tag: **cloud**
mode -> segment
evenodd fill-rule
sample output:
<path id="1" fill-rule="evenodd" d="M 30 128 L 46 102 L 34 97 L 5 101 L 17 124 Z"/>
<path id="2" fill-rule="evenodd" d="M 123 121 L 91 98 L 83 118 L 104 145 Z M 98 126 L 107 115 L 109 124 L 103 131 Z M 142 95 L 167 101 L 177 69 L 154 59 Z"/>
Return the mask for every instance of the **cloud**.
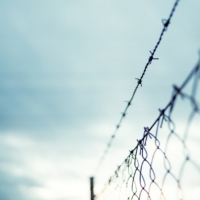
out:
<path id="1" fill-rule="evenodd" d="M 0 24 L 3 28 L 0 33 L 0 125 L 1 163 L 0 167 L 2 176 L 1 189 L 2 199 L 13 199 L 13 195 L 20 200 L 34 198 L 48 199 L 51 193 L 55 199 L 69 199 L 76 199 L 70 181 L 75 189 L 78 181 L 81 196 L 86 198 L 87 178 L 91 174 L 114 129 L 125 106 L 124 101 L 129 100 L 137 82 L 135 78 L 140 77 L 152 49 L 156 43 L 161 30 L 163 26 L 161 20 L 167 17 L 174 1 L 162 2 L 158 1 L 152 2 L 141 1 L 136 3 L 132 1 L 78 1 L 28 1 L 22 0 L 18 2 L 1 1 Z M 199 46 L 199 39 L 198 35 L 200 29 L 197 25 L 199 13 L 199 1 L 194 1 L 193 3 L 181 2 L 156 54 L 159 60 L 154 62 L 148 67 L 143 84 L 139 89 L 125 121 L 112 148 L 111 155 L 115 155 L 112 161 L 112 166 L 108 162 L 106 172 L 110 172 L 116 164 L 136 143 L 136 139 L 141 138 L 143 126 L 152 123 L 153 117 L 158 115 L 158 109 L 167 103 L 172 91 L 170 87 L 174 83 L 181 83 L 197 59 L 196 53 Z M 70 188 L 69 196 L 64 192 L 65 184 Z M 8 188 L 13 188 L 10 194 Z M 54 177 L 55 183 L 51 182 Z M 61 191 L 62 195 L 57 194 Z"/>
<path id="2" fill-rule="evenodd" d="M 27 196 L 23 191 L 22 189 L 23 187 L 27 188 L 32 187 L 38 185 L 38 184 L 35 180 L 27 178 L 28 177 L 19 177 L 9 173 L 3 170 L 0 170 L 1 179 L 0 184 L 0 198 L 2 199 L 9 200 L 13 199 L 20 200 L 27 199 Z M 29 196 L 28 198 L 31 199 Z"/>

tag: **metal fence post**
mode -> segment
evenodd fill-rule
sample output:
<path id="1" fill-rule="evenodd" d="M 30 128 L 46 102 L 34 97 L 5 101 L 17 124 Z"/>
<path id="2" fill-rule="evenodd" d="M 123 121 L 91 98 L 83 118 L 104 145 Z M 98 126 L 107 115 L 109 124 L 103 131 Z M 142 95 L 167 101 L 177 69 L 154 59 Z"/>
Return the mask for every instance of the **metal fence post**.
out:
<path id="1" fill-rule="evenodd" d="M 90 177 L 90 198 L 91 196 L 90 200 L 94 200 L 94 196 L 95 198 L 94 193 L 94 177 Z"/>

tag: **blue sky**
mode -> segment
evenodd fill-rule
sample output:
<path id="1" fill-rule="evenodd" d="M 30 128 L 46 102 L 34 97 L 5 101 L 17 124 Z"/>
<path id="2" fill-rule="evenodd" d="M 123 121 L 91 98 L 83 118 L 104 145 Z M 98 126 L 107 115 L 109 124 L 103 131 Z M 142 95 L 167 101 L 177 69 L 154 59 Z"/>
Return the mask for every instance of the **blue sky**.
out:
<path id="1" fill-rule="evenodd" d="M 47 200 L 45 199 L 64 200 L 89 199 L 89 178 L 93 173 L 107 142 L 113 131 L 125 106 L 124 101 L 129 99 L 137 83 L 135 78 L 139 78 L 149 57 L 149 51 L 153 49 L 156 43 L 163 26 L 161 21 L 168 17 L 174 2 L 173 0 L 165 1 L 155 0 L 151 1 L 109 0 L 84 1 L 54 0 L 18 0 L 1 0 L 0 5 L 0 83 L 0 144 L 1 148 L 0 155 L 1 162 L 0 167 L 1 180 L 0 185 L 0 198 L 7 200 L 14 199 L 19 200 L 28 199 Z M 128 152 L 136 143 L 136 139 L 141 137 L 143 126 L 147 124 L 151 124 L 158 114 L 158 108 L 166 105 L 170 97 L 173 83 L 181 83 L 197 61 L 200 44 L 199 8 L 200 4 L 198 0 L 190 1 L 182 0 L 178 6 L 170 25 L 155 56 L 159 58 L 150 65 L 144 78 L 143 85 L 138 91 L 122 127 L 105 162 L 105 170 L 100 171 L 105 181 Z"/>

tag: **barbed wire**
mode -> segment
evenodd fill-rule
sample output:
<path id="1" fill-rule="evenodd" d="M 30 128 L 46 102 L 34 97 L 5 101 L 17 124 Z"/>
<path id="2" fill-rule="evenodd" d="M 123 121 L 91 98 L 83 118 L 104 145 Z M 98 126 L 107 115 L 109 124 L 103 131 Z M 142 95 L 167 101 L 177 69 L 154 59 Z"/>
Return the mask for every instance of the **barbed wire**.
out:
<path id="1" fill-rule="evenodd" d="M 116 127 L 107 144 L 102 156 L 101 157 L 99 161 L 95 170 L 95 173 L 97 173 L 104 160 L 106 155 L 108 152 L 109 148 L 110 148 L 115 137 L 117 132 L 121 125 L 123 120 L 125 117 L 129 108 L 130 107 L 134 97 L 140 85 L 142 86 L 142 84 L 143 78 L 146 72 L 148 67 L 152 62 L 154 60 L 160 59 L 154 57 L 156 51 L 162 40 L 163 36 L 167 29 L 170 23 L 176 8 L 180 0 L 176 0 L 171 11 L 169 16 L 167 20 L 165 19 L 162 20 L 163 26 L 163 28 L 160 35 L 158 40 L 153 50 L 154 51 L 150 51 L 150 55 L 140 78 L 136 78 L 137 82 L 137 84 L 135 88 L 129 101 L 125 101 L 127 102 L 127 104 L 121 116 L 119 121 L 116 126 Z"/>
<path id="2" fill-rule="evenodd" d="M 101 193 L 95 197 L 95 200 L 124 199 L 128 200 L 133 199 L 143 200 L 144 199 L 151 200 L 160 199 L 158 200 L 177 199 L 181 200 L 186 199 L 200 199 L 200 192 L 199 188 L 200 184 L 200 164 L 198 152 L 199 152 L 200 132 L 200 110 L 199 106 L 200 94 L 200 90 L 198 90 L 198 85 L 200 78 L 200 59 L 197 64 L 180 87 L 174 85 L 171 99 L 164 109 L 159 109 L 160 114 L 150 127 L 144 127 L 143 137 L 139 140 L 137 140 L 137 145 L 129 154 L 123 162 L 118 167 L 113 176 L 110 177 L 108 182 Z M 184 176 L 186 169 L 189 165 L 192 169 L 187 176 Z M 177 101 L 184 104 L 178 111 Z M 179 118 L 185 116 L 185 123 L 181 123 Z M 188 87 L 191 82 L 191 87 L 186 93 L 186 86 Z M 193 134 L 189 140 L 189 133 Z M 164 134 L 160 134 L 161 129 Z M 187 113 L 187 115 L 183 115 L 183 113 Z M 191 155 L 191 151 L 193 151 L 193 155 Z M 178 115 L 176 117 L 176 111 Z"/>

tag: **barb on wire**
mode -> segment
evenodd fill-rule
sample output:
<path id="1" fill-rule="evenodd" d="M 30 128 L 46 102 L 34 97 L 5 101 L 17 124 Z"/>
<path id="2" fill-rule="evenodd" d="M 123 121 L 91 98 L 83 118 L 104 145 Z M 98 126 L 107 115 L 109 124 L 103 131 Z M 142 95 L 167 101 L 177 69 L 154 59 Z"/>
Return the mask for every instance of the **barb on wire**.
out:
<path id="1" fill-rule="evenodd" d="M 136 86 L 133 92 L 131 97 L 126 106 L 115 129 L 108 143 L 107 144 L 106 148 L 103 153 L 102 157 L 100 159 L 95 171 L 95 173 L 97 173 L 101 165 L 104 160 L 109 148 L 111 147 L 113 141 L 118 130 L 121 126 L 122 122 L 126 115 L 127 111 L 130 106 L 137 91 L 140 84 L 142 87 L 142 81 L 148 67 L 152 62 L 153 60 L 157 60 L 159 58 L 154 58 L 155 53 L 158 47 L 159 46 L 165 31 L 166 31 L 170 23 L 171 19 L 180 0 L 176 0 L 176 1 L 173 7 L 167 20 L 162 20 L 162 22 L 164 26 L 162 30 L 158 40 L 153 50 L 154 51 L 150 51 L 150 57 L 149 57 L 144 69 L 140 78 L 136 78 L 137 82 L 138 81 Z"/>
<path id="2" fill-rule="evenodd" d="M 157 199 L 164 200 L 175 199 L 179 200 L 188 199 L 199 199 L 200 193 L 199 187 L 200 179 L 200 163 L 198 153 L 200 149 L 199 145 L 200 139 L 200 122 L 199 124 L 200 114 L 199 106 L 200 100 L 200 90 L 198 90 L 198 84 L 200 81 L 200 59 L 196 66 L 191 72 L 180 87 L 174 85 L 171 99 L 164 109 L 159 109 L 160 112 L 157 118 L 150 127 L 144 126 L 143 137 L 137 141 L 135 148 L 130 151 L 128 155 L 117 169 L 114 175 L 110 177 L 102 192 L 96 196 L 95 200 L 112 199 L 125 199 L 152 200 Z M 175 100 L 180 103 L 184 103 L 186 104 L 182 110 L 178 110 L 174 104 Z M 185 86 L 192 82 L 192 86 L 191 89 L 186 91 Z M 179 118 L 183 116 L 185 112 L 185 123 L 181 122 Z M 173 112 L 178 112 L 179 115 L 172 116 Z"/>

